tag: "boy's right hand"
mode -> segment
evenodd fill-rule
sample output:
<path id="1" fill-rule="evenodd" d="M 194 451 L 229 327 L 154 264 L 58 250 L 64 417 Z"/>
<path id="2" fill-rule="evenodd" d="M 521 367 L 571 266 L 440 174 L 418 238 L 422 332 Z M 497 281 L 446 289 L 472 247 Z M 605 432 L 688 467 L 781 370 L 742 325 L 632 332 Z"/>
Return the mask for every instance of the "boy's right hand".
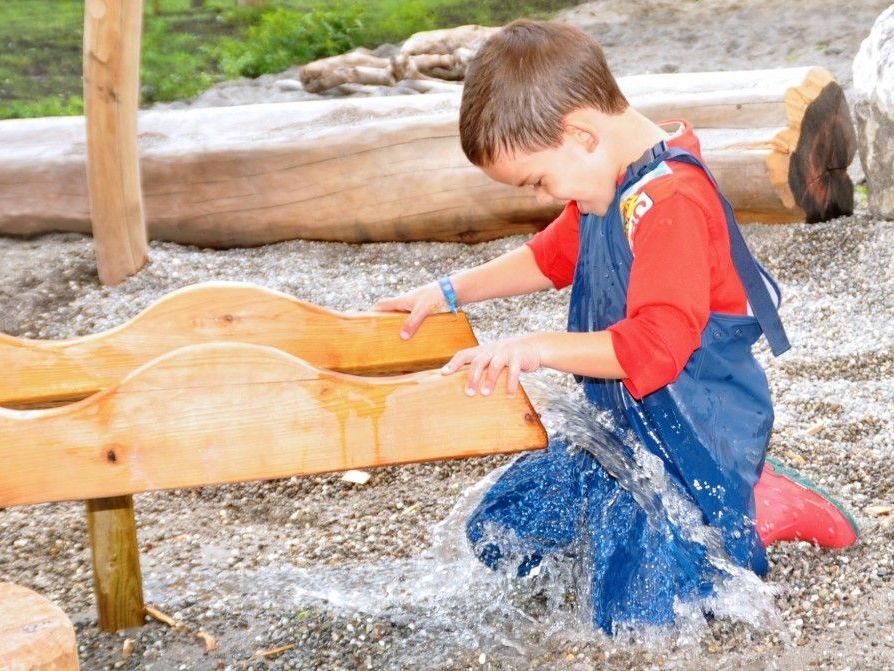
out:
<path id="1" fill-rule="evenodd" d="M 373 310 L 380 311 L 399 311 L 411 313 L 403 325 L 400 332 L 400 337 L 405 340 L 413 336 L 426 318 L 433 313 L 446 311 L 448 306 L 438 282 L 434 282 L 418 288 L 413 291 L 391 298 L 382 299 L 374 304 Z"/>

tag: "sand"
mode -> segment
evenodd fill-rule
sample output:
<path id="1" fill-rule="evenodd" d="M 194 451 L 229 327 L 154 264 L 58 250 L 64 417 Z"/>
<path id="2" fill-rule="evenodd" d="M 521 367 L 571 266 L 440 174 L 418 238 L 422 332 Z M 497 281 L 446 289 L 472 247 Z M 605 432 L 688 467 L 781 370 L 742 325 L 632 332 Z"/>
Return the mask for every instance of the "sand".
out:
<path id="1" fill-rule="evenodd" d="M 460 494 L 508 458 L 498 457 L 375 470 L 365 486 L 342 482 L 338 475 L 140 495 L 136 504 L 147 601 L 198 629 L 212 633 L 221 645 L 209 654 L 196 636 L 152 622 L 139 631 L 104 635 L 96 625 L 83 503 L 65 503 L 0 510 L 0 578 L 32 587 L 60 604 L 77 625 L 83 669 L 372 668 L 853 669 L 894 669 L 894 530 L 890 515 L 873 515 L 874 507 L 894 504 L 894 222 L 872 220 L 861 201 L 855 215 L 819 225 L 747 226 L 743 230 L 754 252 L 779 279 L 784 293 L 782 315 L 795 346 L 778 360 L 760 345 L 777 408 L 776 431 L 769 451 L 833 492 L 854 513 L 864 532 L 860 543 L 845 551 L 823 551 L 803 542 L 772 547 L 769 582 L 776 585 L 781 624 L 775 630 L 717 619 L 691 644 L 669 642 L 646 650 L 602 640 L 532 647 L 526 662 L 487 637 L 464 646 L 456 631 L 414 612 L 384 615 L 338 608 L 291 592 L 289 582 L 303 569 L 313 576 L 344 568 L 361 577 L 417 556 L 431 542 L 432 525 L 446 516 Z M 335 309 L 365 309 L 375 300 L 489 258 L 524 242 L 520 236 L 477 245 L 419 243 L 352 245 L 295 241 L 251 249 L 216 251 L 153 242 L 149 267 L 120 286 L 108 289 L 97 282 L 90 237 L 55 233 L 30 240 L 0 238 L 0 331 L 19 336 L 54 339 L 90 333 L 117 325 L 168 291 L 206 278 L 253 281 Z M 844 10 L 826 2 L 667 2 L 640 0 L 624 4 L 588 3 L 564 15 L 600 36 L 616 73 L 820 64 L 830 68 L 849 90 L 849 66 L 863 36 L 886 3 L 861 1 Z M 468 312 L 481 341 L 534 330 L 563 328 L 568 292 L 549 293 L 470 306 Z M 255 656 L 256 651 L 281 645 L 295 646 L 270 659 Z M 125 636 L 135 640 L 133 656 L 121 657 Z M 556 375 L 541 375 L 541 384 L 565 385 Z"/>

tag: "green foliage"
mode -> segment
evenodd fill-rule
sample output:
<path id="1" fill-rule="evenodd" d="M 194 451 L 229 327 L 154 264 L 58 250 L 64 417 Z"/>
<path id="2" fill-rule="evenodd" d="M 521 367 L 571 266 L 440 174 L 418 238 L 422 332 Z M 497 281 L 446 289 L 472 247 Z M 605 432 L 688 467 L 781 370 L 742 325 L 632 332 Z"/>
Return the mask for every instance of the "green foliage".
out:
<path id="1" fill-rule="evenodd" d="M 0 119 L 17 118 L 29 118 L 49 116 L 66 116 L 83 114 L 83 100 L 81 96 L 71 95 L 67 97 L 59 96 L 51 96 L 33 100 L 22 100 L 0 101 Z"/>
<path id="2" fill-rule="evenodd" d="M 191 98 L 225 77 L 254 77 L 362 46 L 373 47 L 385 42 L 398 43 L 416 32 L 471 23 L 500 26 L 518 17 L 546 18 L 560 8 L 575 4 L 574 0 L 525 0 L 519 3 L 502 0 L 342 0 L 337 4 L 324 0 L 268 0 L 267 5 L 238 7 L 232 0 L 206 0 L 202 9 L 191 8 L 190 0 L 161 0 L 157 3 L 145 1 L 141 63 L 141 104 Z M 84 0 L 0 0 L 0 118 L 77 114 L 83 112 L 81 71 Z"/>
<path id="3" fill-rule="evenodd" d="M 860 183 L 855 186 L 854 195 L 854 200 L 856 205 L 867 206 L 869 201 L 869 190 L 866 183 Z"/>
<path id="4" fill-rule="evenodd" d="M 503 0 L 366 0 L 356 3 L 364 9 L 360 18 L 364 27 L 360 44 L 367 46 L 373 46 L 386 42 L 399 42 L 416 32 L 469 24 L 476 24 L 492 26 L 502 25 L 520 17 L 537 18 L 547 18 L 560 9 L 577 3 L 567 0 L 533 0 L 507 3 Z"/>
<path id="5" fill-rule="evenodd" d="M 79 29 L 67 33 L 66 27 L 83 23 L 82 7 L 74 2 L 37 3 L 30 0 L 0 0 L 0 95 L 0 118 L 45 116 L 77 113 L 72 105 L 72 96 L 79 97 L 81 89 L 81 37 Z"/>
<path id="6" fill-rule="evenodd" d="M 256 77 L 262 74 L 282 71 L 296 64 L 342 53 L 351 49 L 356 43 L 362 27 L 359 19 L 360 11 L 356 6 L 327 9 L 317 8 L 307 12 L 299 12 L 279 6 L 261 14 L 259 23 L 249 27 L 243 40 L 229 38 L 223 40 L 219 48 L 221 70 L 229 77 Z"/>
<path id="7" fill-rule="evenodd" d="M 171 30 L 167 21 L 157 19 L 148 23 L 143 32 L 141 60 L 141 95 L 143 104 L 159 101 L 169 101 L 193 97 L 221 79 L 213 51 L 194 34 Z"/>

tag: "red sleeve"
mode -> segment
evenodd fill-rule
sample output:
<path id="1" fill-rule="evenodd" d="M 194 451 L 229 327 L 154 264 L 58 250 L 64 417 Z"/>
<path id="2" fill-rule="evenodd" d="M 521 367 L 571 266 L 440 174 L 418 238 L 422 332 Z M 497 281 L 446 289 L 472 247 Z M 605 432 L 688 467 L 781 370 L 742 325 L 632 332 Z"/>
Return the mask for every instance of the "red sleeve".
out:
<path id="1" fill-rule="evenodd" d="M 632 240 L 634 255 L 628 290 L 626 318 L 609 327 L 617 359 L 627 374 L 624 384 L 634 397 L 641 398 L 676 380 L 692 354 L 700 345 L 702 332 L 708 321 L 710 309 L 711 275 L 710 237 L 707 212 L 695 201 L 679 192 L 655 203 L 643 216 L 634 231 Z"/>
<path id="2" fill-rule="evenodd" d="M 560 215 L 550 224 L 526 243 L 532 249 L 536 263 L 543 274 L 552 281 L 557 290 L 570 285 L 573 281 L 579 250 L 579 221 L 580 213 L 576 201 L 570 201 Z"/>

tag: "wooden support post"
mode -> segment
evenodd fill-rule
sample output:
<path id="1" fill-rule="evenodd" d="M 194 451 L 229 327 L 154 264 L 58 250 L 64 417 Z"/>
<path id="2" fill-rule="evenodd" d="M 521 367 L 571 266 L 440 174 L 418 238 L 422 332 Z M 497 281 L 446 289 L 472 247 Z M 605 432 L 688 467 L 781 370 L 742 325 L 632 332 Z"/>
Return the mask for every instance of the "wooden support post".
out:
<path id="1" fill-rule="evenodd" d="M 144 606 L 134 512 L 132 495 L 92 499 L 86 501 L 99 623 L 102 630 L 111 631 L 142 626 L 144 622 Z"/>
<path id="2" fill-rule="evenodd" d="M 87 181 L 93 234 L 100 280 L 106 284 L 117 284 L 140 269 L 148 259 L 148 242 L 143 210 L 137 142 L 137 120 L 142 12 L 142 0 L 87 0 L 85 7 L 84 53 L 84 98 L 87 127 Z"/>

